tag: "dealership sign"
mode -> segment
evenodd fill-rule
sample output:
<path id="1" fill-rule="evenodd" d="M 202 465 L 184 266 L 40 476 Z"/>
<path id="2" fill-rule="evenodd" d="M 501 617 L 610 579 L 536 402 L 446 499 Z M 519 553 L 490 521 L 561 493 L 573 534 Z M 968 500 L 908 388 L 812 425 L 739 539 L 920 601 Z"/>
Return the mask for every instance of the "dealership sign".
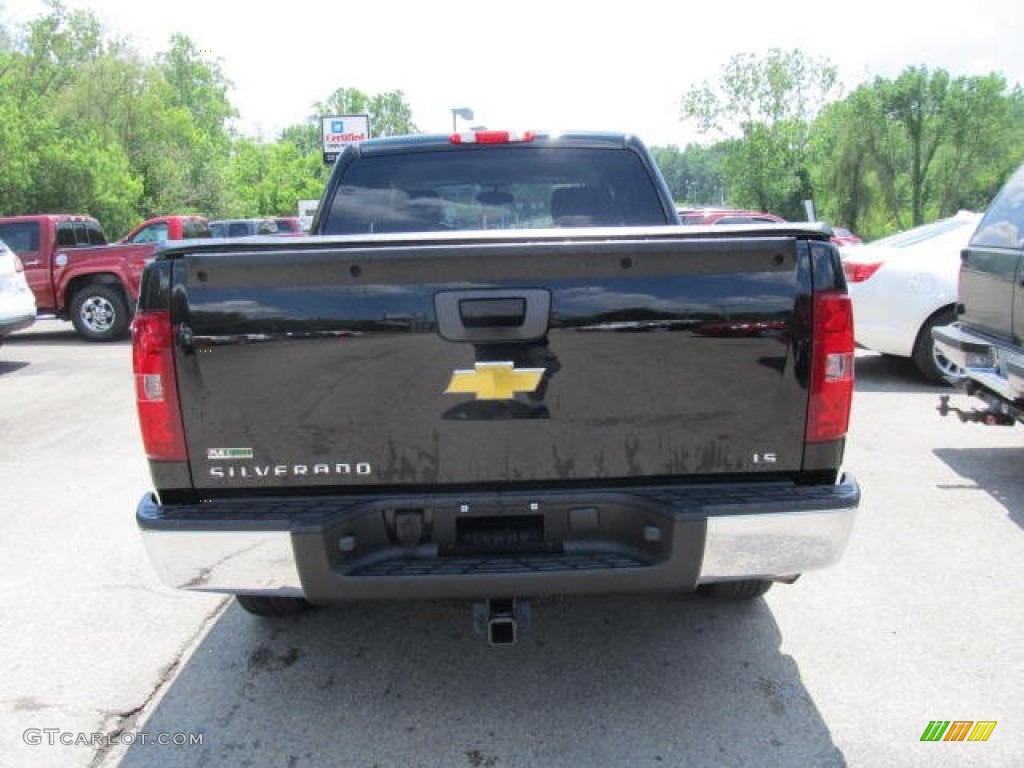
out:
<path id="1" fill-rule="evenodd" d="M 369 115 L 351 115 L 327 116 L 322 118 L 322 135 L 323 157 L 325 163 L 333 163 L 347 144 L 369 139 Z"/>

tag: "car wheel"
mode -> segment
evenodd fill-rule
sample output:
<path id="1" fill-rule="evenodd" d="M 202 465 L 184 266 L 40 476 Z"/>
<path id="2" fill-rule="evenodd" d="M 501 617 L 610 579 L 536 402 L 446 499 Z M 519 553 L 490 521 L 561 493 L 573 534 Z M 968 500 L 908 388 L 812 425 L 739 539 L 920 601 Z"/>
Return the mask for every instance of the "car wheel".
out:
<path id="1" fill-rule="evenodd" d="M 111 341 L 126 337 L 130 319 L 127 301 L 118 287 L 100 283 L 93 283 L 80 288 L 73 297 L 70 310 L 70 319 L 77 332 L 91 341 Z"/>
<path id="2" fill-rule="evenodd" d="M 712 583 L 699 586 L 697 592 L 704 596 L 713 599 L 727 601 L 751 600 L 764 594 L 770 589 L 773 583 L 772 581 L 756 579 L 742 580 Z"/>
<path id="3" fill-rule="evenodd" d="M 244 610 L 251 614 L 264 617 L 283 617 L 295 615 L 310 609 L 312 605 L 303 598 L 254 595 L 236 595 L 237 602 Z"/>
<path id="4" fill-rule="evenodd" d="M 919 332 L 912 354 L 913 362 L 922 376 L 931 383 L 942 384 L 948 384 L 950 378 L 959 378 L 962 374 L 962 370 L 942 355 L 938 350 L 932 337 L 932 329 L 953 323 L 957 319 L 953 309 L 945 309 L 932 316 L 924 325 Z"/>

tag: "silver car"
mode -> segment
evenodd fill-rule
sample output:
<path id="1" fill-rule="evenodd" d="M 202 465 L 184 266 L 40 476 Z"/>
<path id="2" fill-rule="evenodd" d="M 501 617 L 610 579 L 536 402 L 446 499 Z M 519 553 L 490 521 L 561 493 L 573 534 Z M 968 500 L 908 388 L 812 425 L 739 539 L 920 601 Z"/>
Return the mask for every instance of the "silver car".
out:
<path id="1" fill-rule="evenodd" d="M 880 353 L 911 359 L 923 377 L 932 383 L 943 383 L 948 376 L 957 376 L 958 368 L 935 349 L 931 334 L 931 328 L 949 324 L 955 320 L 960 256 L 981 217 L 978 213 L 962 211 L 955 215 L 863 245 L 841 247 L 841 253 L 854 311 L 856 341 L 861 346 Z"/>

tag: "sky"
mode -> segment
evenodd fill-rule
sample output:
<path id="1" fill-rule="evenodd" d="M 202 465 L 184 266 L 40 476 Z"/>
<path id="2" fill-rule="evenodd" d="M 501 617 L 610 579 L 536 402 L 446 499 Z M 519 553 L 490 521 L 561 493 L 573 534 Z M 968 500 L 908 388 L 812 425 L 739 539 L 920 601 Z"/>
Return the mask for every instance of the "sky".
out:
<path id="1" fill-rule="evenodd" d="M 910 65 L 946 69 L 952 76 L 1002 73 L 1011 84 L 1024 83 L 1024 20 L 1019 0 L 988 0 L 979 4 L 941 0 L 863 0 L 841 3 L 824 0 L 734 0 L 726 3 L 632 0 L 623 3 L 569 0 L 436 1 L 383 0 L 355 3 L 307 0 L 291 3 L 241 3 L 236 0 L 176 0 L 158 5 L 132 0 L 62 0 L 66 8 L 93 10 L 109 36 L 124 38 L 147 57 L 167 48 L 171 33 L 187 34 L 206 59 L 217 59 L 232 87 L 229 97 L 240 113 L 236 126 L 241 133 L 272 142 L 285 126 L 303 122 L 313 114 L 312 106 L 340 87 L 355 88 L 369 95 L 401 90 L 420 130 L 445 133 L 453 129 L 453 108 L 471 108 L 473 121 L 458 119 L 457 128 L 628 130 L 656 147 L 702 140 L 679 116 L 681 96 L 690 88 L 719 79 L 724 65 L 736 54 L 763 54 L 774 48 L 831 60 L 847 90 L 877 76 L 894 78 Z M 0 22 L 9 29 L 48 12 L 42 0 L 0 0 Z"/>

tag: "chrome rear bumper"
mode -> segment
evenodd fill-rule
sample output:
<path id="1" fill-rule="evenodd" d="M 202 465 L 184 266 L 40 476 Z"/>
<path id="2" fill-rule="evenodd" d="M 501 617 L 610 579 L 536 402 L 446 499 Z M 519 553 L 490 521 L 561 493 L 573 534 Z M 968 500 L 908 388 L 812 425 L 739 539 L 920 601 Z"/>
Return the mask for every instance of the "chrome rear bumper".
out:
<path id="1" fill-rule="evenodd" d="M 164 507 L 150 494 L 141 500 L 136 516 L 150 558 L 161 579 L 170 586 L 188 590 L 306 597 L 316 603 L 351 599 L 464 598 L 675 590 L 688 591 L 701 584 L 752 578 L 782 580 L 838 562 L 847 546 L 861 494 L 853 476 L 847 475 L 836 486 L 706 486 L 701 488 L 555 495 L 521 506 L 544 511 L 544 530 L 561 532 L 558 550 L 496 553 L 449 552 L 436 542 L 441 535 L 401 547 L 387 528 L 387 508 L 407 509 L 408 500 L 355 503 L 340 499 L 336 508 L 319 496 L 316 512 L 285 515 L 273 498 L 191 507 Z M 435 532 L 446 528 L 446 499 L 432 499 L 430 524 Z M 456 503 L 453 520 L 472 504 Z"/>
<path id="2" fill-rule="evenodd" d="M 981 334 L 960 324 L 954 324 L 933 329 L 933 338 L 937 347 L 946 358 L 963 370 L 960 382 L 966 379 L 994 393 L 1007 402 L 1024 401 L 1024 349 L 1010 344 L 1003 340 Z"/>

